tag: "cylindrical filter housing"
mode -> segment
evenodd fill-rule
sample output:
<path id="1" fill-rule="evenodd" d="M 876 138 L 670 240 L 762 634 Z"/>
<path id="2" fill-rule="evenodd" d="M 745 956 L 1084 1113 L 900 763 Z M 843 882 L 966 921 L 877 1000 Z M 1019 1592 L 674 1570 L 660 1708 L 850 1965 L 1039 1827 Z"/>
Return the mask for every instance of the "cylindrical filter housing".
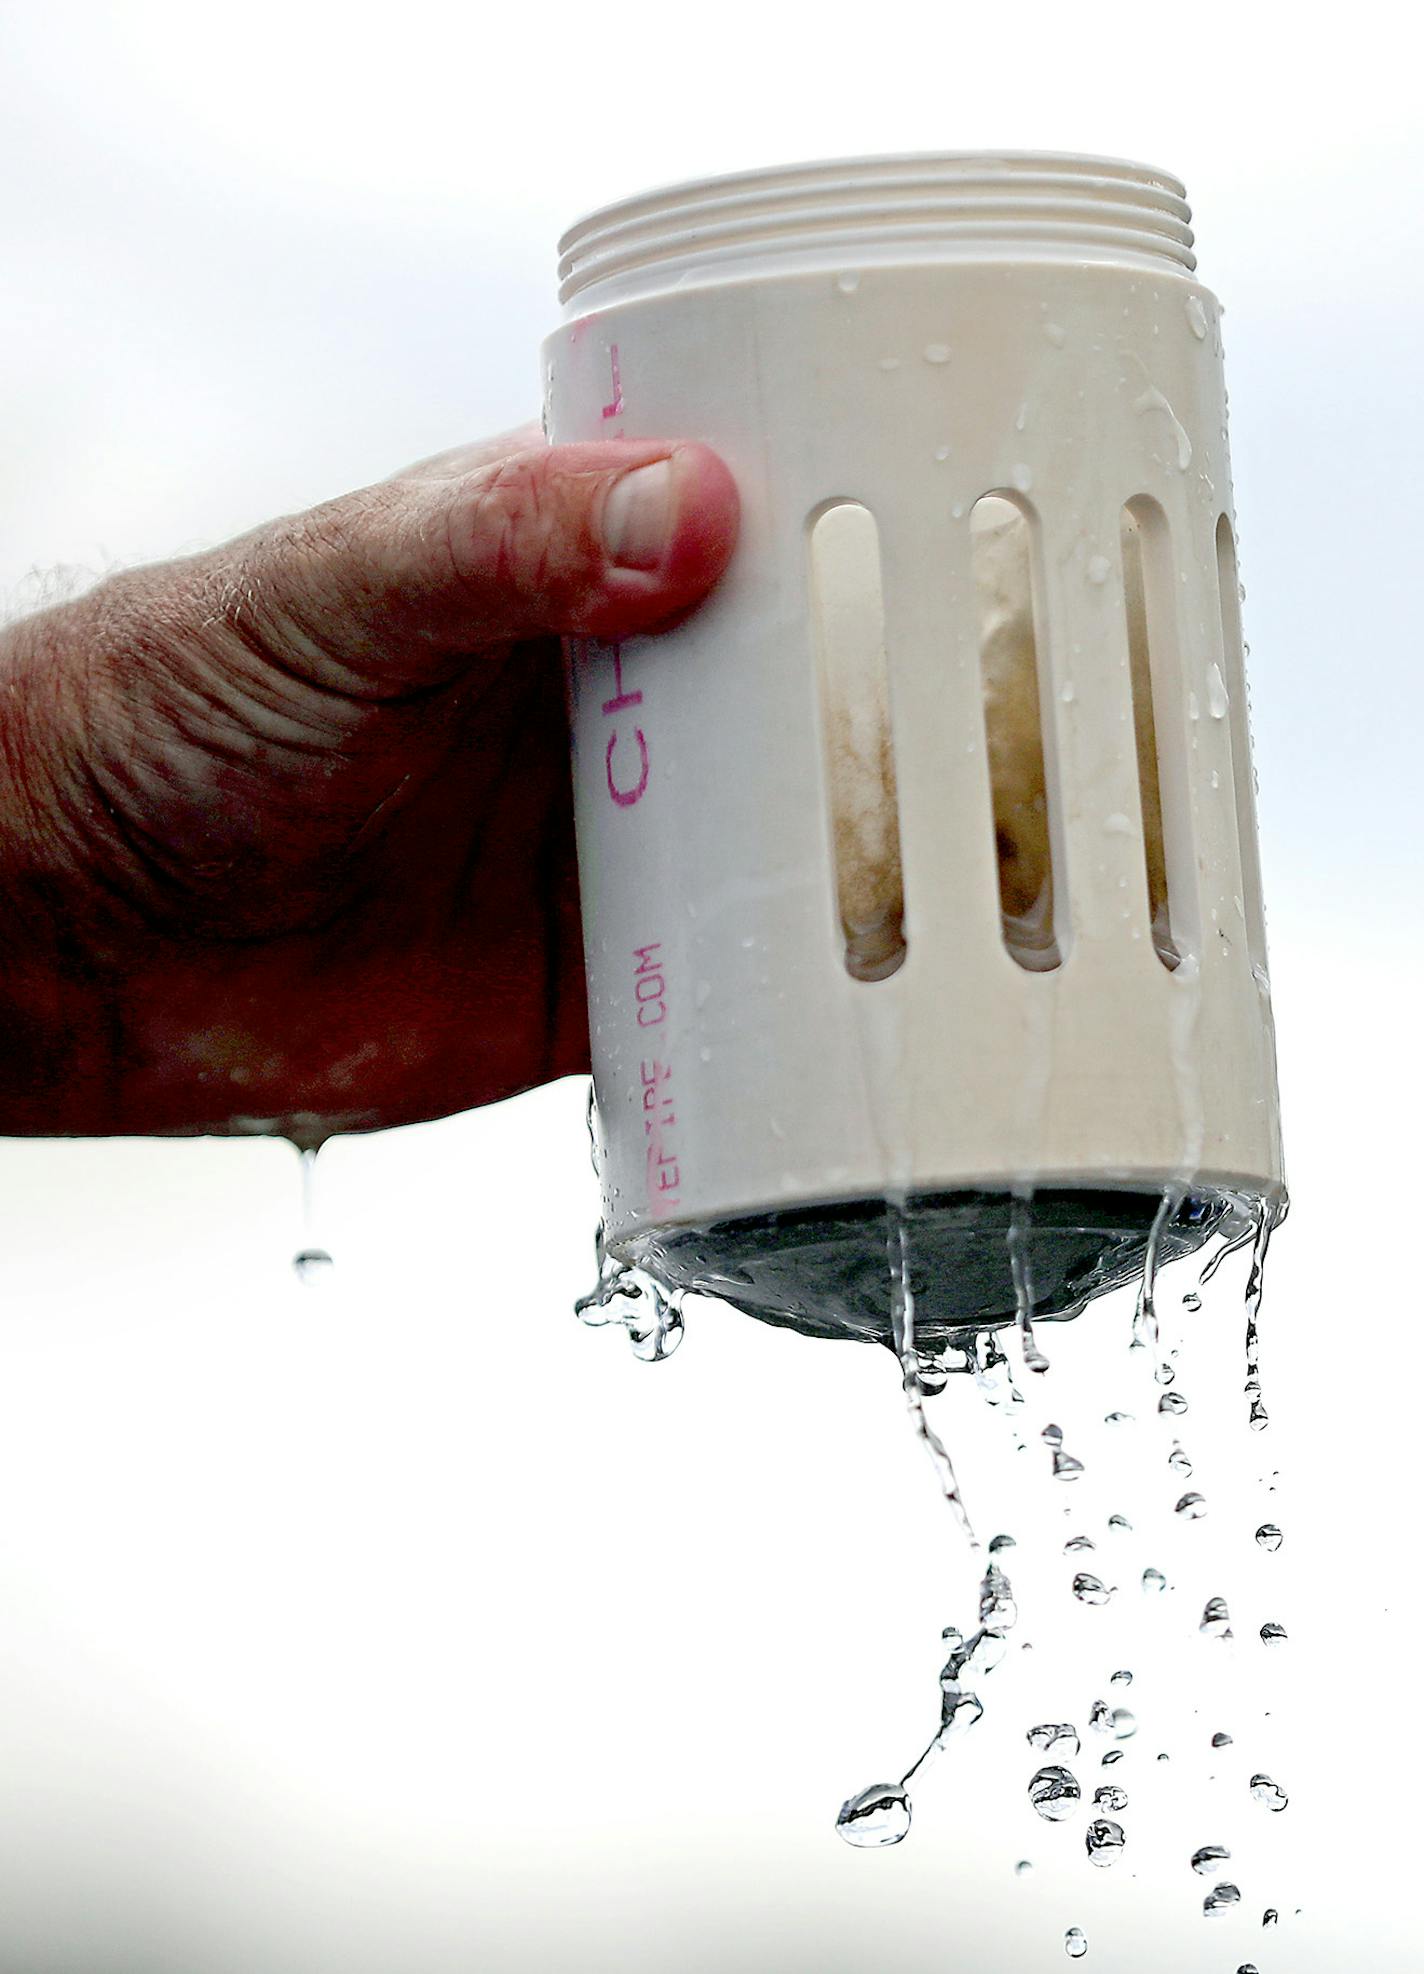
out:
<path id="1" fill-rule="evenodd" d="M 1183 187 L 1165 173 L 1096 158 L 964 155 L 826 164 L 721 179 L 624 202 L 574 227 L 562 244 L 564 323 L 544 347 L 549 437 L 696 437 L 721 451 L 742 490 L 743 527 L 732 565 L 706 605 L 665 636 L 570 651 L 575 787 L 606 1241 L 611 1252 L 770 1316 L 829 1334 L 885 1331 L 884 1202 L 902 1204 L 921 1256 L 920 1321 L 928 1330 L 1004 1320 L 1015 1308 L 1005 1235 L 1017 1201 L 1027 1207 L 1036 1314 L 1067 1314 L 1137 1264 L 1165 1193 L 1164 1255 L 1283 1188 L 1217 302 L 1197 281 Z"/>

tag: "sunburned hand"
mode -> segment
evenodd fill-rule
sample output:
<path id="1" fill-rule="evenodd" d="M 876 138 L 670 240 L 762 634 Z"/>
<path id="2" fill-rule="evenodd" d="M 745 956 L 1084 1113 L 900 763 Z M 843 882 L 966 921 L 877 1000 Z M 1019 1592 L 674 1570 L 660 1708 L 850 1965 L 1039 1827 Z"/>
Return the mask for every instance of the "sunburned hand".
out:
<path id="1" fill-rule="evenodd" d="M 559 635 L 645 632 L 693 605 L 722 572 L 736 536 L 736 494 L 725 466 L 702 446 L 628 441 L 550 448 L 528 432 L 444 457 L 203 555 L 118 575 L 82 599 L 11 627 L 0 650 L 0 1133 L 84 1134 L 275 1130 L 312 1144 L 330 1132 L 416 1121 L 484 1103 L 588 1065 Z"/>

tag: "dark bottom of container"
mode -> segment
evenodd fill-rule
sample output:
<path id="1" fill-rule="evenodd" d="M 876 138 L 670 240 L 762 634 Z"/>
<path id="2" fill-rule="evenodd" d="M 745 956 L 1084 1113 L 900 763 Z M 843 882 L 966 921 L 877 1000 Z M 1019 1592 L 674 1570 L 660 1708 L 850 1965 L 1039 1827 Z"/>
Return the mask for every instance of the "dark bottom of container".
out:
<path id="1" fill-rule="evenodd" d="M 884 1199 L 861 1199 L 751 1215 L 697 1228 L 646 1235 L 629 1256 L 671 1287 L 713 1295 L 764 1321 L 819 1337 L 891 1341 L 889 1239 L 892 1222 Z M 903 1208 L 918 1338 L 931 1344 L 1016 1321 L 1017 1307 L 1008 1238 L 1016 1198 L 1005 1190 L 910 1195 Z M 1164 1197 L 1159 1190 L 1036 1190 L 1023 1216 L 1034 1319 L 1071 1320 L 1095 1297 L 1142 1275 L 1150 1233 Z M 1162 1228 L 1158 1266 L 1200 1249 L 1217 1231 L 1233 1235 L 1248 1225 L 1244 1202 L 1231 1195 L 1205 1191 L 1186 1194 Z"/>

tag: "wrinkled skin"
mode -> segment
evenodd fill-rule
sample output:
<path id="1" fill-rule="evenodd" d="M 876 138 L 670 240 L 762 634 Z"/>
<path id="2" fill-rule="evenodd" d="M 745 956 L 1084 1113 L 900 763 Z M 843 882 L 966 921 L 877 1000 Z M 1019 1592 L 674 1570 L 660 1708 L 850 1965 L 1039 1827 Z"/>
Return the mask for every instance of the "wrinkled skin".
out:
<path id="1" fill-rule="evenodd" d="M 588 1065 L 559 635 L 646 632 L 691 609 L 723 570 L 735 542 L 736 494 L 724 465 L 704 447 L 628 441 L 553 448 L 522 432 L 442 458 L 202 555 L 118 575 L 81 599 L 11 627 L 0 640 L 0 1130 L 13 1134 L 278 1131 L 311 1145 L 333 1132 L 412 1122 L 482 1104 Z"/>

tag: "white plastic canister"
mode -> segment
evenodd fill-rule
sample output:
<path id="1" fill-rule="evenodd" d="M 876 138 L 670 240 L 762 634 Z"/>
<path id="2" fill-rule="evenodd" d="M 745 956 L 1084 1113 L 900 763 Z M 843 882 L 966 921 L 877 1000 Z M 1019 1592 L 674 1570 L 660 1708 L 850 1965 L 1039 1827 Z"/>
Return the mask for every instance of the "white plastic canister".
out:
<path id="1" fill-rule="evenodd" d="M 576 804 L 606 1242 L 611 1251 L 813 1329 L 872 1334 L 883 1328 L 883 1201 L 907 1200 L 945 1287 L 920 1305 L 929 1322 L 998 1318 L 1013 1307 L 1003 1238 L 1011 1200 L 1032 1198 L 1039 1314 L 1077 1307 L 1140 1252 L 1165 1189 L 1179 1245 L 1249 1202 L 1280 1200 L 1282 1175 L 1217 301 L 1197 280 L 1183 186 L 1164 172 L 1092 157 L 968 154 L 819 164 L 722 178 L 625 201 L 575 226 L 562 242 L 563 325 L 545 344 L 546 427 L 552 440 L 683 436 L 713 443 L 737 476 L 744 515 L 734 562 L 709 602 L 669 635 L 570 651 Z M 996 705 L 994 638 L 1015 621 L 1028 640 L 1030 689 Z M 1027 913 L 1012 891 L 1013 813 L 1042 866 Z"/>

